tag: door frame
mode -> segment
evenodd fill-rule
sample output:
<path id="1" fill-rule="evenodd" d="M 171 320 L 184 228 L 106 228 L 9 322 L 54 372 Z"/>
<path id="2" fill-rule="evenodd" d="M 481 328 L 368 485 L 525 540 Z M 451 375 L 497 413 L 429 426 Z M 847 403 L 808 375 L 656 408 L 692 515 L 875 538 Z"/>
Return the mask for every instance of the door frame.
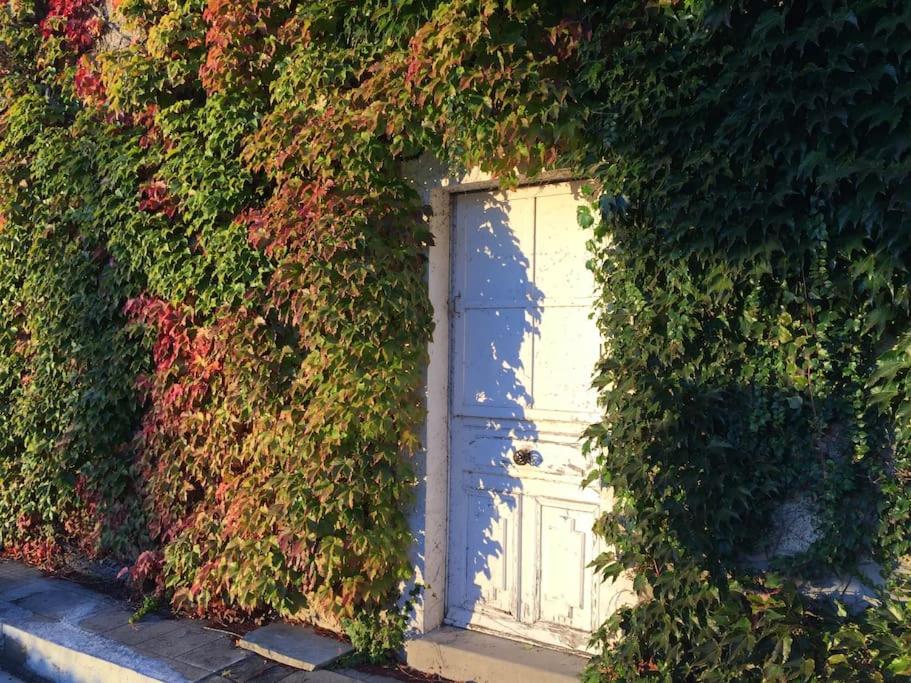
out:
<path id="1" fill-rule="evenodd" d="M 433 242 L 428 251 L 427 277 L 429 298 L 432 305 L 434 330 L 428 348 L 428 361 L 425 386 L 426 414 L 424 438 L 423 527 L 417 531 L 423 534 L 422 557 L 418 567 L 417 580 L 425 586 L 413 623 L 415 629 L 423 633 L 443 625 L 447 604 L 450 492 L 450 415 L 452 292 L 452 209 L 455 196 L 470 192 L 500 189 L 500 182 L 475 170 L 463 178 L 449 181 L 443 179 L 441 185 L 431 188 L 429 194 L 432 213 L 429 222 Z M 526 186 L 580 180 L 579 176 L 568 170 L 562 169 L 542 173 L 534 177 L 519 177 L 518 186 Z"/>

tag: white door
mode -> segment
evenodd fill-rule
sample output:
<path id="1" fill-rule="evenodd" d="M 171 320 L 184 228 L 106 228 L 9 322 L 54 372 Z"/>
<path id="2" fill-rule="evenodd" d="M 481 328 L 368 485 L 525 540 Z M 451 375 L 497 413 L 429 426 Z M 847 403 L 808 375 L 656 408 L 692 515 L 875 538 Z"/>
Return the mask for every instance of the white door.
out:
<path id="1" fill-rule="evenodd" d="M 584 649 L 591 631 L 607 616 L 619 594 L 603 584 L 588 566 L 601 549 L 591 528 L 603 504 L 597 485 L 582 490 L 581 479 L 591 466 L 580 450 L 580 434 L 597 416 L 596 394 L 589 385 L 601 345 L 598 331 L 591 318 L 594 284 L 587 266 L 586 235 L 576 222 L 576 211 L 582 200 L 577 182 L 532 186 L 509 192 L 473 192 L 453 196 L 451 459 L 447 623 L 574 649 Z"/>

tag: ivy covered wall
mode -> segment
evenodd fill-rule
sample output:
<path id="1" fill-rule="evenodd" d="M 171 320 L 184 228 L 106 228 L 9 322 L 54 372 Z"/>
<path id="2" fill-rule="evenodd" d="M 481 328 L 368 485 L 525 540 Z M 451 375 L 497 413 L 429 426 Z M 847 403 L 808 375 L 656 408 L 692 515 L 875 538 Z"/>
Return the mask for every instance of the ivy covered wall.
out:
<path id="1" fill-rule="evenodd" d="M 261 615 L 382 619 L 409 571 L 406 515 L 414 484 L 409 456 L 420 448 L 421 384 L 432 321 L 423 273 L 429 236 L 423 203 L 401 174 L 401 163 L 426 151 L 457 168 L 480 166 L 505 180 L 563 166 L 597 181 L 601 194 L 579 221 L 590 234 L 607 353 L 596 372 L 606 417 L 588 433 L 601 464 L 592 477 L 614 487 L 618 505 L 597 527 L 616 550 L 597 560 L 603 573 L 633 572 L 640 600 L 595 634 L 604 651 L 587 675 L 608 680 L 898 680 L 911 674 L 911 633 L 901 560 L 911 552 L 908 433 L 910 409 L 908 85 L 911 18 L 900 0 L 789 3 L 684 1 L 674 3 L 496 0 L 323 1 L 123 0 L 105 6 L 88 0 L 10 1 L 0 11 L 0 536 L 5 552 L 50 564 L 70 551 L 129 562 L 134 582 L 185 611 L 227 619 Z M 880 562 L 892 593 L 878 608 L 854 616 L 811 597 L 797 583 L 851 570 L 868 558 Z M 797 490 L 816 521 L 818 540 L 797 555 L 777 556 L 757 543 Z M 771 556 L 766 569 L 744 560 L 762 551 Z"/>
<path id="2" fill-rule="evenodd" d="M 911 14 L 907 2 L 605 3 L 590 15 L 592 57 L 582 75 L 592 111 L 589 156 L 605 190 L 596 209 L 581 218 L 593 232 L 595 271 L 601 286 L 600 323 L 609 345 L 595 381 L 603 388 L 604 421 L 589 430 L 590 447 L 599 450 L 601 480 L 613 486 L 618 504 L 598 525 L 615 550 L 598 560 L 607 575 L 633 570 L 640 605 L 618 613 L 599 635 L 606 649 L 601 674 L 611 680 L 907 680 L 911 673 L 911 617 L 907 560 L 911 551 L 908 356 L 911 231 L 909 158 Z M 853 615 L 820 596 L 821 588 L 875 559 L 888 581 L 879 608 Z M 802 508 L 810 542 L 786 548 L 769 543 L 782 510 Z M 613 644 L 616 627 L 626 636 Z"/>
<path id="3" fill-rule="evenodd" d="M 420 197 L 400 175 L 400 161 L 426 149 L 450 163 L 478 164 L 507 177 L 517 166 L 532 172 L 555 160 L 554 136 L 578 132 L 561 63 L 579 52 L 580 31 L 554 8 L 484 2 L 273 2 L 121 0 L 109 7 L 84 0 L 7 3 L 0 13 L 2 108 L 0 135 L 0 310 L 0 538 L 6 552 L 51 564 L 70 551 L 125 559 L 136 584 L 167 597 L 180 609 L 230 620 L 272 612 L 289 617 L 337 618 L 383 610 L 409 575 L 407 509 L 415 482 L 410 465 L 423 416 L 420 392 L 431 325 L 424 273 L 429 231 Z"/>

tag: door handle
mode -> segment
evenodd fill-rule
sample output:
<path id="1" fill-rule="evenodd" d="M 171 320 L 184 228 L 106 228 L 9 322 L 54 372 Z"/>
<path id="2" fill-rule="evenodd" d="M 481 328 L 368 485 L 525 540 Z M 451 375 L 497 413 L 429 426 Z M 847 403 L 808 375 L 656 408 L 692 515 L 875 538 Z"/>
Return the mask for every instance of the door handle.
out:
<path id="1" fill-rule="evenodd" d="M 522 466 L 532 464 L 534 457 L 534 453 L 533 449 L 527 447 L 525 448 L 516 449 L 513 453 L 512 459 L 516 465 Z"/>

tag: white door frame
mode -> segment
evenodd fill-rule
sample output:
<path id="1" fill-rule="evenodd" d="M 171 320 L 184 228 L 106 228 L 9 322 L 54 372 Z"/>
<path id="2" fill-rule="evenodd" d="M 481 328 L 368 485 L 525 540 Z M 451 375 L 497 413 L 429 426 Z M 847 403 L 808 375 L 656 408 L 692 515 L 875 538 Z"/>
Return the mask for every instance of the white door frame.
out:
<path id="1" fill-rule="evenodd" d="M 462 178 L 450 181 L 444 178 L 429 189 L 429 201 L 432 211 L 430 227 L 434 242 L 428 252 L 428 291 L 433 310 L 434 331 L 428 348 L 429 356 L 426 377 L 426 418 L 424 444 L 423 483 L 415 523 L 415 532 L 422 537 L 415 561 L 417 581 L 426 586 L 415 610 L 412 625 L 419 632 L 430 631 L 442 625 L 445 614 L 448 563 L 450 444 L 450 394 L 451 352 L 450 337 L 451 315 L 451 265 L 452 207 L 454 195 L 467 192 L 499 189 L 499 181 L 475 171 Z M 579 178 L 567 170 L 556 170 L 531 178 L 521 178 L 518 185 L 523 186 L 574 180 Z"/>

